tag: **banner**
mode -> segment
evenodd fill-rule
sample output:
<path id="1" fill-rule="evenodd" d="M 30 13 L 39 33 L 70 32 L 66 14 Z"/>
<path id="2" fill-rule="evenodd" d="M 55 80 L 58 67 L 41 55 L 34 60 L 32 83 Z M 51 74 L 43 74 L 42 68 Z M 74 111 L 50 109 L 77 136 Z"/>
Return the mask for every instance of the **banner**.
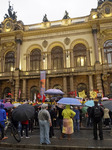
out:
<path id="1" fill-rule="evenodd" d="M 40 93 L 42 97 L 41 99 L 43 99 L 44 91 L 45 93 L 45 88 L 46 76 L 46 71 L 40 71 L 40 85 L 41 83 L 40 89 Z"/>
<path id="2" fill-rule="evenodd" d="M 82 92 L 78 92 L 79 97 L 85 98 L 87 95 L 86 96 L 84 89 Z"/>
<path id="3" fill-rule="evenodd" d="M 95 91 L 90 91 L 90 98 L 96 98 L 97 96 L 97 92 Z"/>

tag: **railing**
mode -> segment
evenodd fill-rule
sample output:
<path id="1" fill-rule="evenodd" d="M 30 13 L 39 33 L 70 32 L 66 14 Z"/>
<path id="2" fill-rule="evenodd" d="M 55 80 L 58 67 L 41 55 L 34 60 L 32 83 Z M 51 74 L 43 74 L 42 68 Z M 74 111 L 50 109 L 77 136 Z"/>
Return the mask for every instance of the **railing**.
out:
<path id="1" fill-rule="evenodd" d="M 74 18 L 67 19 L 64 19 L 56 21 L 43 22 L 41 23 L 30 25 L 25 25 L 24 28 L 25 31 L 37 30 L 45 28 L 47 28 L 51 27 L 52 28 L 53 27 L 70 25 L 80 23 L 87 22 L 88 20 L 88 16 L 84 17 Z"/>

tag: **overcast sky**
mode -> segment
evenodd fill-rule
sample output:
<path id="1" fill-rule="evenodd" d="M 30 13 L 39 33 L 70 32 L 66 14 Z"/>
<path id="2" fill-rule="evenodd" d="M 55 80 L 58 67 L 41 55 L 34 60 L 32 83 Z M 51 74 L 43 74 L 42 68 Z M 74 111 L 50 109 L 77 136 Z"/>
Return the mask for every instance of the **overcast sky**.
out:
<path id="1" fill-rule="evenodd" d="M 40 23 L 42 22 L 43 18 L 44 15 L 47 14 L 47 17 L 49 21 L 54 21 L 61 20 L 63 17 L 66 9 L 69 14 L 69 17 L 72 18 L 81 17 L 89 15 L 92 8 L 97 8 L 97 1 L 99 0 L 10 0 L 11 7 L 13 4 L 13 8 L 16 13 L 17 11 L 17 20 L 22 20 L 25 25 Z M 7 14 L 8 14 L 9 0 L 0 0 L 0 24 L 4 19 L 4 15 Z"/>

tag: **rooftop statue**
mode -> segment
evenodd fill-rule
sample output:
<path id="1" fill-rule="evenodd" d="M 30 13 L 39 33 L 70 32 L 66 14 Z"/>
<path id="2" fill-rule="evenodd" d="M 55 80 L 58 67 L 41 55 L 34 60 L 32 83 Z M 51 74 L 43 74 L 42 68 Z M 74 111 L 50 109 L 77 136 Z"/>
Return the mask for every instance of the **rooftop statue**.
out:
<path id="1" fill-rule="evenodd" d="M 70 18 L 67 11 L 65 11 L 65 15 L 64 15 L 63 19 L 69 19 Z"/>
<path id="2" fill-rule="evenodd" d="M 47 19 L 47 15 L 45 14 L 43 18 L 43 22 L 48 22 L 50 20 Z"/>
<path id="3" fill-rule="evenodd" d="M 10 0 L 9 3 L 8 14 L 5 14 L 4 19 L 8 18 L 9 17 L 13 19 L 13 20 L 17 19 L 16 13 L 18 12 L 13 11 L 13 8 L 10 4 Z"/>

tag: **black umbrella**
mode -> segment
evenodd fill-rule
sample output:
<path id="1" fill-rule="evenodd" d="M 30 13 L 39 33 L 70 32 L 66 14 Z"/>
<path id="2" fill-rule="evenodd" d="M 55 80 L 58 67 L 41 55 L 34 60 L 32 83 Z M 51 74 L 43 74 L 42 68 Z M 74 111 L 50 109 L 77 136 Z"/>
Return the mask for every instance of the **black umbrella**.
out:
<path id="1" fill-rule="evenodd" d="M 105 101 L 101 102 L 104 107 L 110 109 L 108 110 L 112 111 L 112 101 L 106 100 L 108 101 Z"/>
<path id="2" fill-rule="evenodd" d="M 31 119 L 33 116 L 34 118 L 35 111 L 34 107 L 32 105 L 28 104 L 24 104 L 20 105 L 13 110 L 12 115 L 13 119 L 17 121 L 23 121 Z"/>

